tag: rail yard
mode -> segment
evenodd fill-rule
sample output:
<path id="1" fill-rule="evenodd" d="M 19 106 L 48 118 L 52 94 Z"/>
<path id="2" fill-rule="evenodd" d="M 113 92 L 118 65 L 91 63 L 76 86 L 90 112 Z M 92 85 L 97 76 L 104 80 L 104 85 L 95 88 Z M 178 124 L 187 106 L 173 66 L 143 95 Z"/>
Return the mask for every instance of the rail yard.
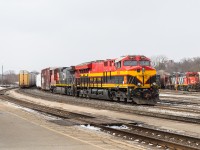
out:
<path id="1" fill-rule="evenodd" d="M 200 1 L 177 0 L 173 1 L 147 0 L 61 0 L 57 1 L 49 0 L 14 0 L 10 1 L 0 0 L 0 42 L 0 50 L 1 54 L 0 63 L 1 67 L 0 76 L 0 150 L 200 150 L 200 36 L 200 23 L 199 19 L 200 9 Z"/>
<path id="2" fill-rule="evenodd" d="M 164 149 L 191 150 L 200 149 L 200 92 L 198 92 L 199 81 L 199 77 L 198 73 L 189 73 L 185 76 L 170 76 L 167 78 L 172 88 L 168 89 L 159 89 L 159 83 L 163 83 L 163 78 L 157 78 L 156 70 L 150 65 L 150 59 L 142 55 L 129 55 L 114 59 L 99 60 L 83 63 L 77 66 L 65 67 L 49 67 L 44 69 L 37 75 L 31 72 L 24 70 L 20 71 L 19 76 L 19 87 L 5 88 L 0 91 L 0 99 L 2 104 L 6 107 L 11 107 L 18 111 L 23 111 L 28 114 L 33 116 L 43 122 L 47 122 L 44 127 L 66 136 L 76 143 L 78 142 L 84 145 L 86 149 Z M 69 142 L 69 145 L 73 145 L 75 150 L 80 148 L 75 145 Z M 187 90 L 192 88 L 195 87 L 195 90 Z M 176 87 L 184 87 L 184 90 Z M 45 134 L 41 128 L 41 134 Z M 65 144 L 63 149 L 68 148 Z M 86 135 L 91 134 L 93 138 Z M 26 121 L 30 121 L 26 116 Z M 58 137 L 65 141 L 63 137 Z M 38 125 L 37 121 L 33 123 Z M 184 81 L 184 85 L 180 81 Z"/>
<path id="3" fill-rule="evenodd" d="M 101 100 L 76 98 L 74 97 L 42 91 L 35 88 L 29 89 L 13 89 L 6 91 L 1 91 L 1 100 L 9 102 L 21 107 L 20 109 L 27 108 L 35 111 L 39 114 L 43 114 L 45 116 L 53 116 L 57 118 L 56 120 L 46 119 L 50 123 L 59 126 L 74 127 L 88 132 L 94 136 L 107 139 L 109 137 L 115 141 L 111 145 L 117 146 L 119 141 L 121 146 L 119 149 L 194 149 L 200 149 L 200 132 L 199 122 L 200 124 L 199 111 L 200 104 L 198 100 L 200 93 L 181 93 L 181 91 L 176 92 L 174 91 L 160 91 L 160 99 L 155 106 L 132 105 L 132 104 L 123 102 L 119 103 L 111 101 Z M 100 130 L 89 130 L 88 127 L 92 127 Z M 186 94 L 185 98 L 181 97 Z M 32 111 L 25 110 L 29 113 Z"/>

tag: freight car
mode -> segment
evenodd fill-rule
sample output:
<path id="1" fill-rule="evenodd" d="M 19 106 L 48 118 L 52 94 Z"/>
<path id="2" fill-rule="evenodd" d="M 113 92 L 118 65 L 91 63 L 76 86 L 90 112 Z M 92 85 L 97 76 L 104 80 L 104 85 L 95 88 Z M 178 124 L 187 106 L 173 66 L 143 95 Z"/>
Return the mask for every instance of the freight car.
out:
<path id="1" fill-rule="evenodd" d="M 37 74 L 39 75 L 36 75 L 36 87 L 40 89 L 41 87 L 41 74 Z"/>
<path id="2" fill-rule="evenodd" d="M 102 99 L 118 101 L 131 101 L 138 104 L 150 104 L 154 105 L 159 98 L 158 88 L 156 84 L 156 71 L 150 64 L 150 59 L 144 56 L 138 55 L 127 55 L 129 56 L 124 56 L 117 59 L 100 60 L 84 63 L 76 66 L 68 67 L 45 68 L 41 72 L 42 83 L 41 88 L 44 90 L 49 90 L 55 93 L 63 93 L 69 95 L 81 97 Z"/>
<path id="3" fill-rule="evenodd" d="M 33 86 L 35 86 L 36 79 L 36 75 L 34 73 L 26 71 L 27 70 L 21 70 L 19 73 L 19 87 L 23 88 L 27 88 Z"/>
<path id="4" fill-rule="evenodd" d="M 170 82 L 169 78 L 170 74 L 163 70 L 159 70 L 158 72 L 157 70 L 157 76 L 160 75 L 160 81 L 156 81 L 160 83 L 160 88 L 162 89 L 169 88 L 167 87 L 171 85 L 170 84 L 169 80 Z"/>

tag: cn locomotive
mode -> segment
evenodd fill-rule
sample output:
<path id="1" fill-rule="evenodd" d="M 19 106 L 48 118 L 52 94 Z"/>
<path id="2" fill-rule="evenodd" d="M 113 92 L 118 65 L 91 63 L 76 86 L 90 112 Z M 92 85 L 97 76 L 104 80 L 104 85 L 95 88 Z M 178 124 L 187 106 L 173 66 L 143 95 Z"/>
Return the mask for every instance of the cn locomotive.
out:
<path id="1" fill-rule="evenodd" d="M 117 59 L 98 60 L 84 63 L 80 64 L 76 66 L 66 67 L 51 67 L 41 70 L 41 83 L 40 88 L 43 90 L 48 90 L 54 93 L 62 93 L 68 95 L 80 97 L 102 99 L 108 100 L 119 101 L 132 102 L 138 104 L 144 104 L 155 105 L 159 97 L 159 92 L 158 88 L 156 84 L 156 70 L 151 65 L 150 59 L 142 55 L 126 55 L 128 56 L 123 56 Z"/>
<path id="2" fill-rule="evenodd" d="M 171 89 L 175 90 L 192 91 L 200 91 L 200 82 L 199 73 L 197 72 L 186 72 L 182 73 L 178 72 L 174 72 L 171 74 L 167 73 L 163 73 L 159 76 L 161 76 L 160 80 L 161 84 L 161 88 Z M 159 73 L 161 72 L 159 71 L 158 71 Z"/>

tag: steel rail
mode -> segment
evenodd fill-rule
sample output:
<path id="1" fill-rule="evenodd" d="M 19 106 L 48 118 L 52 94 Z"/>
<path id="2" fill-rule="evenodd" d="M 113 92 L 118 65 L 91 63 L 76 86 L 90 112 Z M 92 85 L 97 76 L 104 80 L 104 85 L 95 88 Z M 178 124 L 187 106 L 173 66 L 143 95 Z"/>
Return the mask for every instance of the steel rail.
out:
<path id="1" fill-rule="evenodd" d="M 113 133 L 117 133 L 117 136 L 121 135 L 123 137 L 127 137 L 126 139 L 130 140 L 133 139 L 140 139 L 141 141 L 145 141 L 145 143 L 150 143 L 155 145 L 159 145 L 165 148 L 169 148 L 187 150 L 191 150 L 200 149 L 200 139 L 198 138 L 182 135 L 178 135 L 173 133 L 167 133 L 162 131 L 158 131 L 154 129 L 151 129 L 143 127 L 134 126 L 127 124 L 125 124 L 132 128 L 130 129 L 132 130 L 124 130 L 114 129 L 101 124 L 94 123 L 93 119 L 95 117 L 78 113 L 71 112 L 64 110 L 62 110 L 55 108 L 44 106 L 30 102 L 17 99 L 6 95 L 2 95 L 0 98 L 7 101 L 35 110 L 45 113 L 60 117 L 61 118 L 69 119 L 70 118 L 74 118 L 75 120 L 84 122 L 88 124 L 91 124 L 97 127 L 99 127 L 103 130 L 107 132 Z M 150 133 L 150 131 L 155 134 L 161 135 L 163 136 L 156 136 L 156 137 L 150 134 L 145 135 L 144 133 Z M 133 129 L 133 127 L 138 130 L 143 130 L 143 132 L 135 132 L 137 131 Z M 176 139 L 174 142 L 174 140 L 170 140 L 171 138 Z M 180 141 L 180 142 L 175 141 L 177 140 Z M 188 140 L 189 138 L 189 142 L 188 144 Z M 189 143 L 194 143 L 192 144 Z"/>
<path id="2" fill-rule="evenodd" d="M 68 99 L 70 100 L 64 101 L 66 100 L 61 100 L 57 99 L 58 102 L 66 103 L 71 104 L 75 104 L 75 105 L 91 107 L 91 108 L 104 109 L 120 112 L 126 113 L 139 115 L 146 116 L 155 117 L 163 119 L 173 120 L 176 121 L 180 121 L 188 123 L 191 123 L 200 124 L 200 118 L 198 117 L 191 117 L 179 116 L 168 114 L 162 114 L 158 113 L 150 112 L 143 110 L 139 110 L 132 108 L 133 109 L 128 109 L 120 108 L 113 106 L 106 106 L 106 109 L 105 106 L 102 104 L 98 104 L 98 105 L 86 102 L 82 101 L 82 103 L 75 101 Z M 55 101 L 55 98 L 42 96 L 41 95 L 39 96 L 35 94 L 32 93 L 24 93 L 27 94 L 27 95 L 48 100 L 51 101 Z M 22 92 L 18 91 L 20 92 L 18 93 L 25 94 Z"/>

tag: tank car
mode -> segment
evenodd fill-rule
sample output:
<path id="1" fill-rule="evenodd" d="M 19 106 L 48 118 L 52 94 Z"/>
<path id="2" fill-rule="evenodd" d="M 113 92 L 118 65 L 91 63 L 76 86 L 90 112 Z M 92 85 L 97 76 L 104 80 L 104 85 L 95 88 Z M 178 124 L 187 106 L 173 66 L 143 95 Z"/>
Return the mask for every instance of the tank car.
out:
<path id="1" fill-rule="evenodd" d="M 27 88 L 33 86 L 35 86 L 36 82 L 36 75 L 34 73 L 26 71 L 27 70 L 21 70 L 19 73 L 19 87 L 23 88 Z"/>

